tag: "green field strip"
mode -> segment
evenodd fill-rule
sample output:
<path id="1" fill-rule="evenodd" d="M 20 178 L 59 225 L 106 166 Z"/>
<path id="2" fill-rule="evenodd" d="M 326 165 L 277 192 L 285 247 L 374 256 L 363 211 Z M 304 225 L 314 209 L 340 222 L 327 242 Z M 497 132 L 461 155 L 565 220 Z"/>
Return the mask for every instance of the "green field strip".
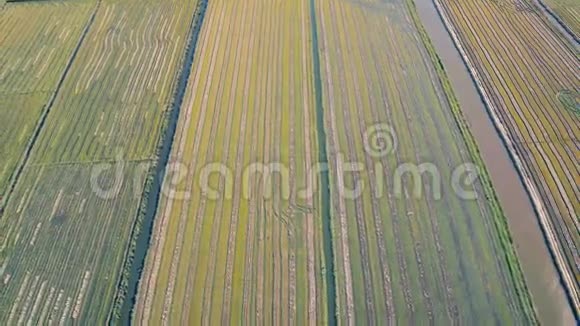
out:
<path id="1" fill-rule="evenodd" d="M 37 276 L 51 287 L 62 290 L 76 301 L 79 295 L 85 270 L 90 273 L 90 281 L 86 286 L 84 295 L 78 306 L 78 321 L 99 320 L 104 321 L 116 285 L 113 281 L 118 277 L 119 269 L 115 268 L 122 262 L 125 243 L 129 233 L 133 214 L 137 207 L 144 184 L 144 169 L 137 164 L 125 164 L 123 174 L 115 176 L 116 172 L 106 171 L 99 178 L 104 190 L 109 190 L 107 184 L 119 177 L 120 185 L 117 195 L 120 200 L 101 198 L 94 193 L 95 184 L 89 182 L 94 165 L 67 167 L 43 167 L 27 169 L 7 208 L 2 224 L 3 233 L 2 258 L 4 284 L 0 315 L 5 322 L 10 316 L 9 311 L 14 310 L 19 314 L 24 315 L 31 310 L 13 304 L 16 293 L 26 273 Z M 94 214 L 102 210 L 108 211 L 99 220 L 95 221 Z M 38 287 L 33 294 L 46 298 L 49 292 L 40 293 Z M 70 248 L 83 248 L 77 251 Z M 80 184 L 78 180 L 87 180 Z M 64 272 L 62 266 L 68 266 Z M 55 243 L 54 238 L 60 239 Z"/>
<path id="2" fill-rule="evenodd" d="M 419 31 L 429 55 L 433 62 L 443 88 L 447 97 L 455 119 L 463 137 L 466 141 L 470 156 L 480 168 L 481 184 L 486 198 L 489 202 L 491 212 L 495 226 L 495 234 L 498 236 L 509 275 L 514 285 L 513 290 L 519 300 L 524 312 L 524 317 L 536 322 L 534 309 L 521 271 L 513 245 L 505 217 L 494 192 L 488 175 L 481 158 L 474 139 L 468 128 L 452 90 L 449 81 L 437 55 L 434 50 L 432 45 L 423 29 L 419 27 Z M 413 16 L 414 22 L 418 22 L 418 18 L 415 13 Z M 410 7 L 413 8 L 413 3 L 409 3 Z M 410 12 L 414 13 L 412 8 Z M 416 23 L 417 27 L 421 25 Z"/>
<path id="3" fill-rule="evenodd" d="M 53 4 L 14 6 L 0 12 L 0 25 L 5 32 L 1 41 L 0 62 L 2 69 L 0 76 L 0 91 L 4 100 L 0 106 L 0 115 L 5 118 L 0 120 L 0 129 L 11 134 L 12 142 L 5 142 L 0 149 L 0 193 L 2 205 L 6 202 L 11 188 L 27 155 L 35 134 L 42 124 L 42 117 L 47 113 L 47 104 L 61 77 L 71 53 L 76 45 L 94 6 L 91 1 L 79 4 L 60 7 Z M 52 17 L 52 20 L 40 19 L 22 26 L 29 16 Z M 19 136 L 14 137 L 15 131 L 19 131 Z"/>
<path id="4" fill-rule="evenodd" d="M 350 130 L 337 135 L 339 149 L 350 149 L 351 158 L 361 159 L 362 140 L 366 125 L 377 121 L 376 114 L 365 114 L 369 107 L 380 112 L 378 97 L 388 104 L 386 116 L 400 137 L 399 156 L 385 161 L 391 174 L 400 163 L 428 161 L 444 168 L 469 161 L 471 156 L 465 154 L 470 145 L 463 143 L 464 134 L 447 104 L 447 95 L 438 83 L 426 82 L 437 76 L 430 71 L 431 59 L 423 57 L 422 38 L 406 23 L 413 20 L 404 14 L 408 8 L 403 5 L 392 5 L 385 21 L 383 13 L 370 12 L 365 6 L 341 1 L 328 2 L 326 12 L 322 9 L 322 26 L 330 24 L 331 29 L 322 28 L 329 41 L 321 45 L 330 64 L 329 77 L 336 80 L 327 86 L 330 110 L 336 109 L 336 130 Z M 530 316 L 525 295 L 512 288 L 522 277 L 515 271 L 515 284 L 510 266 L 504 265 L 502 258 L 507 247 L 498 248 L 498 231 L 493 204 L 490 208 L 480 199 L 476 202 L 463 202 L 454 196 L 452 188 L 447 184 L 443 188 L 443 200 L 401 198 L 390 201 L 392 208 L 383 218 L 395 227 L 394 235 L 387 238 L 394 242 L 393 258 L 400 270 L 391 272 L 404 287 L 396 292 L 395 304 L 402 304 L 407 310 L 400 308 L 395 312 L 399 321 L 416 318 L 422 319 L 475 321 L 480 316 L 496 315 L 496 320 L 527 320 Z M 338 304 L 344 322 L 372 320 L 377 305 L 364 305 L 365 297 L 384 302 L 387 291 L 376 291 L 377 284 L 381 284 L 377 267 L 380 247 L 372 231 L 373 223 L 368 220 L 373 210 L 371 195 L 367 192 L 362 197 L 350 202 L 346 201 L 350 257 L 356 306 L 354 320 L 349 314 L 347 300 L 342 296 Z M 356 26 L 360 29 L 385 30 L 389 37 L 375 33 L 373 47 L 392 43 L 374 54 L 372 50 L 358 51 L 365 38 L 357 37 L 353 51 L 349 47 L 349 27 L 332 27 L 342 20 L 345 26 Z M 383 86 L 359 80 L 370 80 L 364 66 L 373 65 L 368 54 L 376 60 L 385 60 L 385 64 L 377 65 L 377 70 L 388 68 L 388 72 L 378 72 L 376 79 L 381 80 L 381 75 L 388 76 L 389 82 Z M 356 180 L 366 182 L 366 173 L 344 178 L 351 186 Z M 337 270 L 338 285 L 348 286 L 340 266 Z M 365 267 L 365 246 L 373 260 Z M 444 181 L 450 179 L 451 170 L 441 171 Z M 507 284 L 489 291 L 487 284 Z M 338 243 L 334 248 L 340 257 L 344 250 Z M 475 257 L 480 257 L 489 263 L 479 263 Z M 419 120 L 427 124 L 427 129 L 420 127 Z M 477 189 L 482 193 L 488 193 L 488 189 Z M 357 122 L 352 119 L 363 119 L 368 122 Z M 371 269 L 366 274 L 360 267 Z M 365 216 L 361 221 L 356 214 Z M 354 111 L 356 116 L 345 114 Z M 337 100 L 332 94 L 340 94 Z M 432 141 L 433 134 L 439 136 Z M 443 132 L 447 128 L 451 133 Z"/>
<path id="5" fill-rule="evenodd" d="M 162 125 L 163 112 L 169 104 L 169 97 L 172 84 L 169 79 L 175 74 L 179 57 L 176 50 L 183 48 L 186 41 L 184 35 L 189 27 L 190 19 L 189 15 L 195 3 L 188 4 L 190 10 L 185 10 L 167 23 L 173 14 L 167 5 L 156 5 L 159 11 L 133 4 L 121 5 L 114 3 L 104 3 L 96 18 L 95 27 L 87 36 L 87 41 L 95 45 L 96 51 L 89 47 L 84 47 L 79 51 L 78 58 L 73 64 L 70 77 L 64 83 L 63 90 L 56 99 L 53 109 L 68 120 L 48 123 L 47 137 L 53 143 L 41 142 L 34 160 L 38 162 L 81 159 L 112 158 L 120 151 L 132 158 L 149 158 L 154 151 Z M 93 126 L 86 137 L 77 137 L 83 132 L 78 128 L 85 128 L 89 125 Z M 167 54 L 163 60 L 157 60 L 159 51 L 167 47 Z M 151 131 L 152 137 L 142 137 L 140 130 Z M 67 144 L 56 149 L 53 144 L 55 142 Z M 160 28 L 154 34 L 150 29 L 157 24 Z M 153 68 L 156 62 L 167 69 Z M 140 12 L 143 17 L 135 14 L 128 15 L 129 12 Z M 121 66 L 115 67 L 115 60 L 120 60 Z M 127 125 L 135 125 L 136 129 L 122 127 Z M 130 27 L 137 28 L 136 32 L 129 32 Z M 153 73 L 155 82 L 149 82 Z M 110 87 L 124 84 L 128 87 Z M 139 91 L 134 90 L 137 85 L 141 85 Z M 133 99 L 139 97 L 138 101 Z"/>
<path id="6" fill-rule="evenodd" d="M 151 230 L 160 197 L 167 194 L 167 189 L 158 181 L 150 177 L 147 186 L 140 210 L 132 235 L 131 246 L 128 250 L 124 270 L 123 278 L 119 280 L 119 288 L 117 294 L 117 299 L 113 308 L 112 317 L 119 318 L 125 322 L 130 319 L 134 311 L 133 303 L 137 294 L 141 273 L 146 256 L 147 248 L 142 248 L 149 244 Z M 180 107 L 182 106 L 193 62 L 195 58 L 196 47 L 207 4 L 206 2 L 202 1 L 196 3 L 190 25 L 190 30 L 187 37 L 188 43 L 181 62 L 182 67 L 178 77 L 174 82 L 175 86 L 174 95 L 164 130 L 163 139 L 158 146 L 157 155 L 159 159 L 154 172 L 150 172 L 150 176 L 160 176 L 173 169 L 172 163 L 168 162 L 170 158 L 172 146 L 178 123 L 179 125 Z M 130 300 L 124 300 L 126 295 L 130 295 Z M 186 120 L 191 116 L 186 112 Z"/>

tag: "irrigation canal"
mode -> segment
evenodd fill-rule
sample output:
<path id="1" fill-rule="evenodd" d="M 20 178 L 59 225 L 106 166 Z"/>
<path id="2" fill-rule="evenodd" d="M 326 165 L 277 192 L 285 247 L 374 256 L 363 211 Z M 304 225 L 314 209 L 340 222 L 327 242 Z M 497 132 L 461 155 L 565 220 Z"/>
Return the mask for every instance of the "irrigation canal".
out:
<path id="1" fill-rule="evenodd" d="M 505 146 L 488 113 L 486 107 L 461 55 L 457 49 L 436 8 L 433 0 L 414 0 L 423 25 L 427 31 L 444 66 L 462 110 L 477 143 L 482 157 L 488 170 L 500 203 L 506 216 L 524 275 L 541 323 L 548 325 L 574 325 L 574 316 L 570 304 L 544 237 L 530 198 Z"/>
<path id="2" fill-rule="evenodd" d="M 320 206 L 322 219 L 323 237 L 323 251 L 325 271 L 324 270 L 327 304 L 327 325 L 337 325 L 336 314 L 336 287 L 334 271 L 334 254 L 332 234 L 331 207 L 329 173 L 328 169 L 320 172 Z M 318 162 L 328 167 L 328 161 L 326 143 L 326 136 L 324 118 L 322 83 L 318 37 L 315 0 L 310 0 L 310 12 L 312 36 L 312 48 L 316 110 L 316 118 L 318 149 Z"/>
<path id="3" fill-rule="evenodd" d="M 158 162 L 153 170 L 150 187 L 146 188 L 147 194 L 142 198 L 146 200 L 141 228 L 131 235 L 131 240 L 135 239 L 137 243 L 130 269 L 129 283 L 127 293 L 121 307 L 120 322 L 124 325 L 130 325 L 133 309 L 135 304 L 139 281 L 145 262 L 146 255 L 149 244 L 160 197 L 163 179 L 170 156 L 172 145 L 176 130 L 180 111 L 186 91 L 191 70 L 194 59 L 196 47 L 208 4 L 208 0 L 201 0 L 192 20 L 188 43 L 177 80 L 172 102 L 166 126 L 162 134 L 158 151 Z M 111 317 L 110 322 L 112 324 L 119 322 Z"/>

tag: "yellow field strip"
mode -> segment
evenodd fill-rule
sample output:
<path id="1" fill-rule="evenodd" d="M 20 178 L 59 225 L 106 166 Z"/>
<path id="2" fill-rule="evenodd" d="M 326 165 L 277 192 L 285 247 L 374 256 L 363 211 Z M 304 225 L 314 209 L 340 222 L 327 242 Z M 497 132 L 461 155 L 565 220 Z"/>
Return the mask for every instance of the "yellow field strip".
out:
<path id="1" fill-rule="evenodd" d="M 280 323 L 285 322 L 314 324 L 324 319 L 320 255 L 318 245 L 320 236 L 316 197 L 301 198 L 297 193 L 313 181 L 308 172 L 313 162 L 316 146 L 313 95 L 311 81 L 312 75 L 308 1 L 276 2 L 254 0 L 247 2 L 210 1 L 199 41 L 182 116 L 178 128 L 171 161 L 183 167 L 187 174 L 175 185 L 172 194 L 187 193 L 186 198 L 165 195 L 161 201 L 153 238 L 140 288 L 135 319 L 143 324 L 198 323 L 206 325 L 216 323 Z M 271 177 L 258 173 L 245 182 L 244 177 L 254 163 L 266 164 L 278 162 L 284 171 Z M 207 168 L 227 169 L 223 174 L 215 172 L 204 180 Z M 165 183 L 173 178 L 168 173 Z M 200 186 L 200 179 L 209 189 Z"/>

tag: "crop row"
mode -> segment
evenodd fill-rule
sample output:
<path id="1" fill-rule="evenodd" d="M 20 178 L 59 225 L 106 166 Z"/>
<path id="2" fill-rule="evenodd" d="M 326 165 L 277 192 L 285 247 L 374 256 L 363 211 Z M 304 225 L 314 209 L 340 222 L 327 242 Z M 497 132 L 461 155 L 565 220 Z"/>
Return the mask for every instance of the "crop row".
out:
<path id="1" fill-rule="evenodd" d="M 575 93 L 579 90 L 577 75 L 578 58 L 575 50 L 551 25 L 542 12 L 535 11 L 525 12 L 506 11 L 496 5 L 480 1 L 463 2 L 451 1 L 441 1 L 441 10 L 457 31 L 457 35 L 474 69 L 492 113 L 497 118 L 496 122 L 517 161 L 529 191 L 535 196 L 534 203 L 569 292 L 577 306 L 580 301 L 578 296 L 580 259 L 579 253 L 580 239 L 578 213 L 580 209 L 580 203 L 576 200 L 580 195 L 577 185 L 577 176 L 580 171 L 577 164 L 578 130 L 579 116 L 559 99 L 562 92 Z"/>

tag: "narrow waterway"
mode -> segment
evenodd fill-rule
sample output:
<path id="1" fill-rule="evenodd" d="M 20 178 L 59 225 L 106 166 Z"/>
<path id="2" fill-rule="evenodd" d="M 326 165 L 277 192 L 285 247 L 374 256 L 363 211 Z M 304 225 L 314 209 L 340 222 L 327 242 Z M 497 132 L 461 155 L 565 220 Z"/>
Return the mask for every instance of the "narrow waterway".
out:
<path id="1" fill-rule="evenodd" d="M 167 165 L 169 161 L 173 142 L 179 118 L 180 111 L 187 88 L 189 78 L 196 51 L 196 46 L 209 0 L 200 0 L 192 19 L 189 40 L 185 49 L 181 68 L 177 79 L 172 102 L 166 126 L 161 137 L 158 149 L 158 161 L 151 176 L 150 187 L 145 190 L 148 194 L 145 198 L 145 207 L 142 206 L 144 214 L 140 228 L 131 235 L 131 240 L 137 243 L 132 261 L 124 261 L 130 265 L 126 296 L 122 302 L 120 316 L 110 316 L 110 324 L 130 325 L 137 294 L 138 287 L 150 242 L 155 218 L 161 194 L 161 188 Z M 119 283 L 119 287 L 124 286 Z"/>
<path id="2" fill-rule="evenodd" d="M 336 285 L 334 263 L 334 252 L 332 234 L 332 225 L 330 209 L 330 192 L 329 171 L 326 169 L 320 173 L 320 206 L 322 221 L 323 242 L 324 274 L 326 286 L 327 309 L 327 316 L 326 325 L 337 325 L 336 304 Z M 328 166 L 328 161 L 326 143 L 326 133 L 324 125 L 324 115 L 322 85 L 318 36 L 315 0 L 310 0 L 310 10 L 313 66 L 316 107 L 316 118 L 318 149 L 318 162 L 324 165 Z"/>
<path id="3" fill-rule="evenodd" d="M 462 58 L 435 7 L 433 0 L 415 0 L 418 13 L 425 28 L 428 33 L 443 64 L 461 107 L 478 145 L 482 157 L 486 165 L 501 205 L 505 213 L 527 283 L 541 323 L 548 325 L 571 325 L 575 323 L 571 307 L 548 248 L 535 212 L 527 192 L 499 134 L 496 130 L 469 72 Z"/>

